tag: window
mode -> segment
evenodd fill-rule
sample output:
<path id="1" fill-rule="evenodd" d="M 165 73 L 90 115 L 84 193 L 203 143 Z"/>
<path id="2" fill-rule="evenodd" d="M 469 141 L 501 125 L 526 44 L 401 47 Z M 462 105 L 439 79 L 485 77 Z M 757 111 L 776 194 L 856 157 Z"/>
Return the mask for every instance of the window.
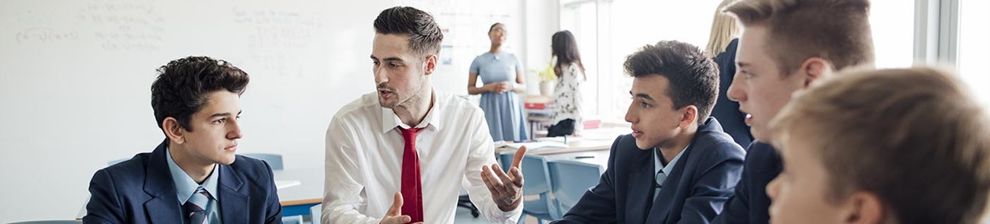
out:
<path id="1" fill-rule="evenodd" d="M 902 0 L 871 0 L 871 9 L 870 20 L 875 51 L 875 63 L 878 68 L 909 67 L 913 64 L 914 20 L 914 4 L 909 3 Z"/>
<path id="2" fill-rule="evenodd" d="M 585 112 L 599 115 L 605 120 L 621 120 L 631 100 L 628 93 L 633 79 L 624 74 L 622 65 L 627 56 L 646 44 L 654 44 L 661 40 L 676 40 L 692 44 L 703 49 L 707 44 L 711 26 L 712 16 L 721 0 L 688 1 L 672 0 L 560 0 L 560 28 L 572 31 L 576 36 L 582 56 L 588 72 L 588 82 L 583 86 L 585 98 Z M 907 4 L 902 0 L 872 0 L 870 20 L 876 53 L 876 65 L 881 68 L 908 67 L 912 65 L 914 60 L 913 51 L 915 4 Z M 984 1 L 974 0 L 984 5 Z M 990 40 L 984 36 L 983 40 Z"/>
<path id="3" fill-rule="evenodd" d="M 601 102 L 598 85 L 602 81 L 599 75 L 599 67 L 598 59 L 600 55 L 598 51 L 599 47 L 598 40 L 598 4 L 594 1 L 561 1 L 560 24 L 562 30 L 569 30 L 575 36 L 582 59 L 582 62 L 585 67 L 587 79 L 581 87 L 583 98 L 583 111 L 591 117 L 602 114 L 598 102 Z"/>
<path id="4" fill-rule="evenodd" d="M 959 32 L 957 64 L 958 72 L 962 79 L 981 102 L 988 107 L 990 107 L 990 90 L 981 85 L 990 84 L 990 75 L 987 71 L 986 64 L 990 62 L 990 28 L 990 13 L 986 13 L 990 8 L 990 1 L 978 0 L 962 0 L 959 6 Z"/>
<path id="5" fill-rule="evenodd" d="M 631 87 L 632 79 L 624 73 L 622 65 L 629 54 L 648 44 L 654 44 L 661 40 L 677 40 L 693 44 L 702 49 L 706 44 L 713 14 L 720 0 L 697 1 L 658 0 L 561 0 L 561 29 L 572 30 L 578 40 L 580 51 L 588 72 L 588 81 L 584 86 L 586 111 L 596 114 L 605 120 L 622 120 L 631 99 L 628 93 Z"/>

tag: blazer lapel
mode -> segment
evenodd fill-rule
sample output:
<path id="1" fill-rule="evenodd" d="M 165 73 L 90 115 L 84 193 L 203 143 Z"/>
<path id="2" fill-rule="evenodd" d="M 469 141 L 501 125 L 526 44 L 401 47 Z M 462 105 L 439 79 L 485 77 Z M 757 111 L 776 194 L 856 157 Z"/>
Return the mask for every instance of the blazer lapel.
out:
<path id="1" fill-rule="evenodd" d="M 145 220 L 150 223 L 156 222 L 159 223 L 181 223 L 182 212 L 176 195 L 176 191 L 167 163 L 165 151 L 167 142 L 163 142 L 153 151 L 148 161 L 145 175 L 144 188 L 145 192 L 152 198 L 144 203 L 145 212 L 150 220 Z"/>
<path id="2" fill-rule="evenodd" d="M 244 183 L 235 171 L 226 165 L 221 165 L 219 170 L 220 176 L 218 189 L 221 220 L 226 223 L 248 223 L 248 205 L 250 197 L 248 195 L 248 188 L 244 187 Z"/>
<path id="3" fill-rule="evenodd" d="M 654 201 L 652 208 L 647 219 L 647 223 L 670 223 L 669 219 L 672 205 L 673 207 L 676 199 L 677 199 L 678 189 L 684 187 L 691 187 L 689 186 L 681 186 L 681 182 L 684 177 L 684 171 L 687 164 L 691 161 L 690 156 L 693 148 L 696 148 L 697 145 L 693 139 L 692 141 L 691 145 L 683 151 L 681 156 L 671 171 L 671 174 L 664 180 L 663 187 Z M 683 206 L 683 204 L 679 204 L 676 206 Z M 694 139 L 697 139 L 697 136 Z"/>
<path id="4" fill-rule="evenodd" d="M 631 167 L 640 167 L 635 172 L 629 175 L 629 191 L 627 196 L 629 212 L 628 210 L 625 217 L 627 223 L 643 223 L 650 208 L 652 199 L 653 187 L 653 181 L 654 177 L 652 173 L 654 160 L 650 157 L 652 150 L 645 150 L 635 149 L 637 154 L 636 159 L 632 162 L 637 165 Z"/>

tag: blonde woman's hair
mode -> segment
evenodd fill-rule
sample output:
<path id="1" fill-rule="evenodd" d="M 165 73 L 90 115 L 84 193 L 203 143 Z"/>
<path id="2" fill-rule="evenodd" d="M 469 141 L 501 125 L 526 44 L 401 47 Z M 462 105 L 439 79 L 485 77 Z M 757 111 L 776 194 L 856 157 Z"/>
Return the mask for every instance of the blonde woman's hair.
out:
<path id="1" fill-rule="evenodd" d="M 709 54 L 710 57 L 715 57 L 719 54 L 723 53 L 731 41 L 733 39 L 737 37 L 739 33 L 739 28 L 735 18 L 722 12 L 723 8 L 736 0 L 723 0 L 718 6 L 714 13 L 709 40 L 705 52 Z"/>

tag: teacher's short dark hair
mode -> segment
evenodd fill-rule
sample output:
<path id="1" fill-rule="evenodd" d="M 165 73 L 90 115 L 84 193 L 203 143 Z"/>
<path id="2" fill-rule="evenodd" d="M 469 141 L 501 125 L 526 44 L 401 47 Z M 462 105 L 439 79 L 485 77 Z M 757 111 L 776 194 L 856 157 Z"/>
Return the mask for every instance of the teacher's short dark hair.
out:
<path id="1" fill-rule="evenodd" d="M 381 12 L 375 20 L 374 25 L 375 31 L 380 34 L 392 34 L 407 35 L 409 39 L 409 43 L 410 48 L 413 52 L 421 55 L 438 54 L 440 49 L 440 44 L 443 38 L 443 33 L 435 21 L 432 15 L 428 13 L 412 7 L 405 7 L 399 6 L 387 9 Z"/>

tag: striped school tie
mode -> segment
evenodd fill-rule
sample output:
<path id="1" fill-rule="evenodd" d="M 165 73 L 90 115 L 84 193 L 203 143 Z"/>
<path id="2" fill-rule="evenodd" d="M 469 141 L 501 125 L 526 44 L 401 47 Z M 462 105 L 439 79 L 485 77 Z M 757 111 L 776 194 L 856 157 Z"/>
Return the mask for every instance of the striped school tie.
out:
<path id="1" fill-rule="evenodd" d="M 663 183 L 667 177 L 667 174 L 664 173 L 662 169 L 655 174 L 655 182 L 656 182 L 654 194 L 654 201 L 659 195 L 660 191 L 662 188 Z"/>
<path id="2" fill-rule="evenodd" d="M 187 201 L 183 206 L 185 210 L 185 216 L 187 223 L 192 224 L 201 224 L 206 223 L 206 219 L 207 215 L 205 211 L 206 205 L 211 201 L 211 197 L 207 191 L 201 186 L 196 189 L 196 191 Z"/>

